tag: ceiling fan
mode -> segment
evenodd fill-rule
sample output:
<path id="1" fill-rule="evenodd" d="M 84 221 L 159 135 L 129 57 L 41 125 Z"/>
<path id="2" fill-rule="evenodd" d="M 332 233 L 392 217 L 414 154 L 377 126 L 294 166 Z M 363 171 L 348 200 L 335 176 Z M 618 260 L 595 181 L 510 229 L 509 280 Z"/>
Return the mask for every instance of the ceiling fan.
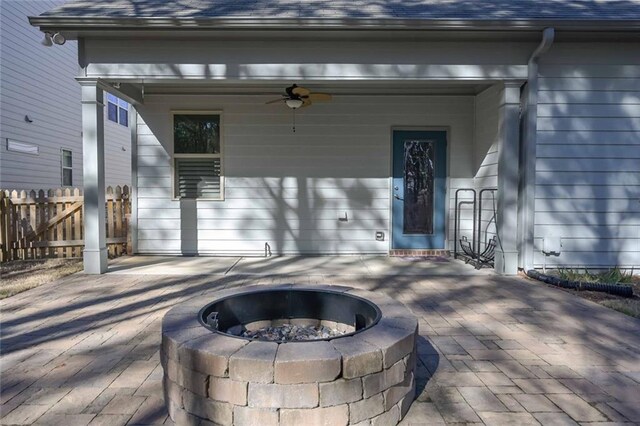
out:
<path id="1" fill-rule="evenodd" d="M 276 99 L 266 102 L 266 104 L 271 104 L 283 102 L 290 108 L 295 110 L 302 107 L 306 107 L 310 105 L 314 102 L 328 102 L 332 100 L 332 95 L 324 93 L 312 93 L 309 89 L 293 84 L 293 85 L 285 89 L 285 94 L 278 99 Z"/>

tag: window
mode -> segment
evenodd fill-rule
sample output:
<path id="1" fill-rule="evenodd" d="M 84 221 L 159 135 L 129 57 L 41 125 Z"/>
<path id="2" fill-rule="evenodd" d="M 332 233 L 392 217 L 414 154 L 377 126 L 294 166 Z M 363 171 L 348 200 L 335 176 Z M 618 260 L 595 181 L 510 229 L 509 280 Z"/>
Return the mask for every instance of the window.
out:
<path id="1" fill-rule="evenodd" d="M 128 114 L 129 104 L 121 99 L 107 92 L 107 101 L 108 119 L 113 122 L 118 123 L 128 128 Z"/>
<path id="2" fill-rule="evenodd" d="M 73 186 L 73 175 L 72 166 L 73 168 L 72 159 L 72 151 L 64 149 L 62 149 L 62 160 L 61 164 L 62 186 Z"/>
<path id="3" fill-rule="evenodd" d="M 222 164 L 222 147 L 220 133 L 220 115 L 209 113 L 175 113 L 173 117 L 174 155 L 174 194 L 176 198 L 194 199 L 198 198 L 211 199 L 223 199 Z"/>

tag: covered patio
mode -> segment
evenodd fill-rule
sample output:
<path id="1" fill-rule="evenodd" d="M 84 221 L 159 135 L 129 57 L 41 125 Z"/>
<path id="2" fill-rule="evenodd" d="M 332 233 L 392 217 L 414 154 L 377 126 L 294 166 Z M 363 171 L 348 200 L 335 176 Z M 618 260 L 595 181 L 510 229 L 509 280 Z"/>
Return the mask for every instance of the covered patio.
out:
<path id="1" fill-rule="evenodd" d="M 99 276 L 76 275 L 38 288 L 3 301 L 1 424 L 90 425 L 169 424 L 162 393 L 162 370 L 159 357 L 161 316 L 175 304 L 194 297 L 205 301 L 209 293 L 218 289 L 257 284 L 268 285 L 289 283 L 346 285 L 386 293 L 405 304 L 419 319 L 417 399 L 401 425 L 481 423 L 489 425 L 520 424 L 619 424 L 640 422 L 640 350 L 639 321 L 553 288 L 521 279 L 489 274 L 465 274 L 461 265 L 454 265 L 458 273 L 448 274 L 450 266 L 438 264 L 430 271 L 422 264 L 408 266 L 397 259 L 379 264 L 379 259 L 332 257 L 254 259 L 243 263 L 240 259 L 180 258 L 183 265 L 176 264 L 176 258 L 137 257 L 115 261 L 109 273 Z"/>
<path id="2" fill-rule="evenodd" d="M 105 273 L 106 253 L 102 199 L 104 161 L 101 96 L 105 90 L 131 101 L 137 112 L 132 119 L 133 210 L 131 220 L 134 253 L 144 255 L 255 256 L 315 254 L 384 255 L 400 253 L 407 255 L 449 255 L 463 235 L 477 242 L 480 252 L 492 238 L 497 238 L 495 271 L 512 276 L 523 263 L 518 247 L 524 237 L 518 223 L 521 213 L 518 199 L 521 170 L 519 164 L 521 89 L 525 77 L 521 71 L 491 79 L 483 69 L 458 78 L 425 76 L 408 83 L 392 72 L 384 84 L 363 78 L 355 80 L 303 80 L 299 83 L 333 95 L 333 102 L 298 111 L 264 104 L 286 85 L 286 80 L 213 82 L 204 75 L 155 77 L 139 73 L 126 79 L 112 77 L 107 69 L 99 76 L 77 78 L 84 92 L 86 220 L 85 273 Z M 396 244 L 396 235 L 402 233 L 399 187 L 393 153 L 398 132 L 426 136 L 442 133 L 446 139 L 439 167 L 446 168 L 441 180 L 441 202 L 437 195 L 433 215 L 442 243 L 404 246 Z M 220 199 L 195 199 L 176 195 L 178 154 L 170 124 L 179 113 L 199 114 L 212 110 L 219 111 L 224 142 L 220 156 Z M 455 213 L 458 190 L 493 190 L 476 220 L 475 207 Z M 471 194 L 462 191 L 463 199 Z"/>
<path id="3" fill-rule="evenodd" d="M 132 243 L 134 253 L 146 255 L 235 256 L 334 254 L 361 255 L 386 255 L 415 250 L 441 255 L 451 253 L 461 236 L 474 234 L 475 210 L 468 209 L 455 222 L 456 190 L 493 189 L 477 220 L 485 233 L 476 239 L 479 252 L 492 242 L 495 246 L 495 270 L 508 276 L 533 265 L 533 219 L 531 207 L 535 153 L 520 146 L 535 147 L 535 119 L 521 130 L 521 124 L 536 113 L 527 105 L 535 95 L 537 80 L 536 58 L 553 39 L 553 30 L 531 31 L 505 44 L 495 32 L 473 33 L 449 40 L 450 34 L 393 31 L 381 38 L 381 33 L 362 28 L 357 34 L 343 31 L 302 31 L 297 36 L 279 31 L 174 31 L 147 38 L 128 28 L 111 28 L 110 38 L 90 26 L 64 32 L 81 40 L 79 58 L 83 73 L 76 79 L 82 85 L 85 205 L 85 273 L 100 274 L 107 271 L 103 200 L 104 176 L 103 93 L 107 91 L 129 102 L 137 111 L 132 116 Z M 422 198 L 429 209 L 414 216 L 429 217 L 434 229 L 403 228 L 407 200 L 402 195 L 405 183 L 399 138 L 432 145 L 434 176 L 425 179 Z M 198 116 L 217 129 L 212 147 L 190 152 L 176 136 L 177 123 Z M 334 97 L 330 103 L 316 103 L 295 112 L 284 101 L 274 105 L 269 102 L 296 85 Z M 45 16 L 31 19 L 43 31 L 61 30 L 65 24 Z M 187 181 L 194 186 L 193 193 L 182 193 L 178 186 Z M 181 167 L 198 167 L 181 175 Z M 198 184 L 190 173 L 200 173 Z M 249 40 L 261 39 L 260 48 Z M 407 236 L 404 241 L 395 241 L 400 234 Z"/>

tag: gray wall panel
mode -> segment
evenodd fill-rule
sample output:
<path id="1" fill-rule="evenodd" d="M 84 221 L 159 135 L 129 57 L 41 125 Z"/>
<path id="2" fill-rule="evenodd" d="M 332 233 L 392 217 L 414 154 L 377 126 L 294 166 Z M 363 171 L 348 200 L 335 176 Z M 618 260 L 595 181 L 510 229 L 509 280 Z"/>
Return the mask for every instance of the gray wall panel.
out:
<path id="1" fill-rule="evenodd" d="M 541 85 L 538 126 L 535 233 L 537 250 L 542 248 L 544 239 L 559 238 L 564 241 L 561 256 L 546 258 L 547 265 L 554 264 L 570 267 L 640 267 L 640 79 L 640 43 L 630 43 L 620 46 L 593 44 L 589 46 L 567 43 L 556 43 L 540 67 Z M 545 260 L 538 251 L 535 262 L 540 267 Z"/>

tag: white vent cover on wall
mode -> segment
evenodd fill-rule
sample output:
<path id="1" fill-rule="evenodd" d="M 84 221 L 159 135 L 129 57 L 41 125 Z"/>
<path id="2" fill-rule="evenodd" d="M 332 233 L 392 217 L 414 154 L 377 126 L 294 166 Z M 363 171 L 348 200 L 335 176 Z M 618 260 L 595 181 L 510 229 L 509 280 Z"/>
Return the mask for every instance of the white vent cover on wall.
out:
<path id="1" fill-rule="evenodd" d="M 39 147 L 33 144 L 22 142 L 7 138 L 7 143 L 6 147 L 8 151 L 12 151 L 34 155 L 39 155 Z"/>
<path id="2" fill-rule="evenodd" d="M 176 161 L 176 187 L 175 192 L 177 197 L 182 198 L 203 198 L 218 199 L 221 197 L 220 158 L 178 158 Z"/>

